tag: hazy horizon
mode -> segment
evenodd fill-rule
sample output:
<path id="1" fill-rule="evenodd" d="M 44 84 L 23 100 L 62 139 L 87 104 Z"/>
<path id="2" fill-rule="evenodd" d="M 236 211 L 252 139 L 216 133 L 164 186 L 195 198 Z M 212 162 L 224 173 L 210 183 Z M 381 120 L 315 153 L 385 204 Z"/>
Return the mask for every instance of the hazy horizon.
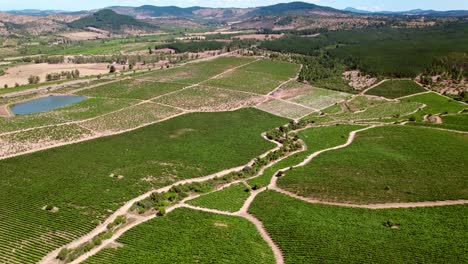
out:
<path id="1" fill-rule="evenodd" d="M 26 0 L 20 1 L 0 0 L 0 10 L 5 11 L 30 9 L 76 11 L 97 9 L 112 6 L 139 6 L 144 5 L 167 6 L 190 7 L 194 6 L 211 7 L 237 7 L 242 8 L 263 6 L 281 3 L 287 3 L 292 1 L 260 0 L 226 0 L 222 1 L 216 0 L 141 0 L 115 0 L 93 1 L 89 0 L 75 1 L 60 1 L 60 2 L 48 0 Z M 428 0 L 423 2 L 416 0 L 397 0 L 393 1 L 385 0 L 311 0 L 306 2 L 341 9 L 348 7 L 370 11 L 405 11 L 415 9 L 422 9 L 427 10 L 429 9 L 441 11 L 452 10 L 468 10 L 468 1 L 450 0 L 443 1 L 435 0 Z"/>

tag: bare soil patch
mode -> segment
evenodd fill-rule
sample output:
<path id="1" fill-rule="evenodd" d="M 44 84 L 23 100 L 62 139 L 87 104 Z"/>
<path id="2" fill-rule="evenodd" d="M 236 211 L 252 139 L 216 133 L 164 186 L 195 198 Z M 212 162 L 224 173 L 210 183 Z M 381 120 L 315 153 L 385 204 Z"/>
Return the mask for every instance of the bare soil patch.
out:
<path id="1" fill-rule="evenodd" d="M 443 122 L 442 118 L 440 116 L 432 115 L 428 115 L 424 116 L 424 122 L 428 122 L 436 124 L 442 124 Z"/>
<path id="2" fill-rule="evenodd" d="M 264 34 L 249 34 L 247 35 L 242 35 L 234 37 L 235 38 L 243 40 L 245 39 L 249 39 L 262 40 L 275 39 L 280 38 L 284 36 L 284 34 L 268 34 L 270 35 Z"/>
<path id="3" fill-rule="evenodd" d="M 313 89 L 310 85 L 297 82 L 292 82 L 289 84 L 285 85 L 279 89 L 270 94 L 273 97 L 279 99 L 289 99 L 313 90 Z"/>
<path id="4" fill-rule="evenodd" d="M 101 39 L 108 38 L 108 34 L 105 34 L 101 32 L 83 31 L 81 32 L 73 32 L 61 34 L 59 36 L 67 38 L 71 40 L 75 40 L 77 41 L 84 40 L 88 40 Z"/>
<path id="5" fill-rule="evenodd" d="M 67 63 L 59 64 L 52 64 L 42 63 L 40 64 L 32 64 L 19 66 L 10 68 L 6 71 L 4 76 L 0 76 L 0 85 L 2 86 L 6 83 L 9 87 L 13 87 L 17 83 L 21 85 L 25 85 L 28 84 L 28 77 L 32 75 L 40 77 L 41 82 L 45 81 L 47 74 L 59 72 L 64 71 L 69 71 L 77 69 L 80 71 L 80 76 L 88 76 L 108 73 L 109 69 L 107 68 L 109 64 L 104 63 L 84 64 L 71 64 Z M 116 65 L 117 70 L 121 70 L 123 66 Z"/>
<path id="6" fill-rule="evenodd" d="M 9 110 L 7 106 L 0 106 L 0 117 L 10 117 L 11 115 Z"/>
<path id="7" fill-rule="evenodd" d="M 188 128 L 183 128 L 185 129 L 180 129 L 176 131 L 176 132 L 169 136 L 172 139 L 177 138 L 187 133 L 195 131 L 194 129 Z"/>
<path id="8" fill-rule="evenodd" d="M 349 86 L 352 87 L 357 90 L 362 90 L 366 88 L 371 86 L 377 82 L 377 78 L 362 74 L 360 71 L 355 70 L 353 71 L 347 71 L 343 73 L 343 78 L 347 81 Z"/>

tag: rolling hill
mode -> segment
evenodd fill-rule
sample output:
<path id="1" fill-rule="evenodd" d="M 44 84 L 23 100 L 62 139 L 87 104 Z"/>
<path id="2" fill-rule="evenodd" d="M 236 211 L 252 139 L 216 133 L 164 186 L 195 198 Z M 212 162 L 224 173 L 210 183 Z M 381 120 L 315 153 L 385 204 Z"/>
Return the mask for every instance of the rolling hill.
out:
<path id="1" fill-rule="evenodd" d="M 72 28 L 81 29 L 85 29 L 90 27 L 113 32 L 116 33 L 120 33 L 126 30 L 126 29 L 139 30 L 157 29 L 158 28 L 154 25 L 140 21 L 130 16 L 119 14 L 113 11 L 108 9 L 104 9 L 97 12 L 93 14 L 69 23 L 67 24 Z"/>

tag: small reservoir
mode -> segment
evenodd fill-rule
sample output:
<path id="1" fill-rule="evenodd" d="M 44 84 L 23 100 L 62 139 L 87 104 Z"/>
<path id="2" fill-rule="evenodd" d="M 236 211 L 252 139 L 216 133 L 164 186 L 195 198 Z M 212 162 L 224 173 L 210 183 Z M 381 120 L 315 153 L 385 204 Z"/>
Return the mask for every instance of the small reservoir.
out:
<path id="1" fill-rule="evenodd" d="M 76 103 L 80 102 L 86 99 L 86 97 L 80 96 L 48 96 L 25 102 L 16 104 L 10 108 L 13 113 L 17 115 L 25 115 L 27 114 L 43 112 L 70 105 Z"/>

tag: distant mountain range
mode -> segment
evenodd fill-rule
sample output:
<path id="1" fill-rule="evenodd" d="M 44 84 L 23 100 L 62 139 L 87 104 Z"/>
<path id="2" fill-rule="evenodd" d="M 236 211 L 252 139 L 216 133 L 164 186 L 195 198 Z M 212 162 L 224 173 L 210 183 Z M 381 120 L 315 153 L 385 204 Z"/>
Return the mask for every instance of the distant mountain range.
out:
<path id="1" fill-rule="evenodd" d="M 210 19 L 220 19 L 231 20 L 229 19 L 250 18 L 260 16 L 271 16 L 290 15 L 315 16 L 319 15 L 324 16 L 350 14 L 400 15 L 414 15 L 437 16 L 468 16 L 468 10 L 463 10 L 441 11 L 416 9 L 407 11 L 379 11 L 373 12 L 349 7 L 343 10 L 302 2 L 293 2 L 252 8 L 210 8 L 197 6 L 185 8 L 174 6 L 160 6 L 144 5 L 139 7 L 121 6 L 113 6 L 104 8 L 113 10 L 118 13 L 132 16 L 137 18 L 160 17 L 168 17 Z M 27 9 L 21 10 L 6 11 L 6 13 L 17 15 L 42 16 L 46 16 L 59 14 L 64 15 L 76 15 L 91 14 L 98 10 L 72 12 L 60 10 L 46 10 Z"/>
<path id="2" fill-rule="evenodd" d="M 14 15 L 20 15 L 37 16 L 41 16 L 58 15 L 56 14 L 65 15 L 77 15 L 88 14 L 91 12 L 87 11 L 74 11 L 54 10 L 47 10 L 29 9 L 26 9 L 22 10 L 15 10 L 5 11 L 5 13 L 6 13 Z"/>
<path id="3" fill-rule="evenodd" d="M 445 11 L 423 10 L 419 9 L 401 12 L 390 12 L 384 11 L 372 12 L 350 8 L 343 10 L 302 2 L 292 2 L 251 8 L 210 8 L 197 6 L 185 8 L 170 6 L 158 7 L 160 6 L 144 5 L 139 7 L 121 6 L 116 6 L 95 10 L 73 12 L 60 10 L 41 10 L 31 9 L 0 12 L 0 35 L 37 35 L 45 33 L 58 32 L 70 30 L 83 30 L 122 34 L 137 34 L 149 32 L 159 32 L 164 25 L 183 27 L 188 27 L 205 25 L 228 24 L 234 29 L 262 29 L 266 28 L 291 29 L 337 29 L 359 27 L 366 25 L 382 25 L 382 16 L 468 16 L 468 11 L 463 10 Z"/>
<path id="4" fill-rule="evenodd" d="M 387 15 L 397 15 L 420 16 L 468 16 L 468 10 L 457 10 L 443 11 L 429 10 L 417 9 L 405 11 L 371 11 L 361 10 L 350 7 L 347 8 L 342 11 L 346 11 L 359 14 L 364 14 Z"/>

